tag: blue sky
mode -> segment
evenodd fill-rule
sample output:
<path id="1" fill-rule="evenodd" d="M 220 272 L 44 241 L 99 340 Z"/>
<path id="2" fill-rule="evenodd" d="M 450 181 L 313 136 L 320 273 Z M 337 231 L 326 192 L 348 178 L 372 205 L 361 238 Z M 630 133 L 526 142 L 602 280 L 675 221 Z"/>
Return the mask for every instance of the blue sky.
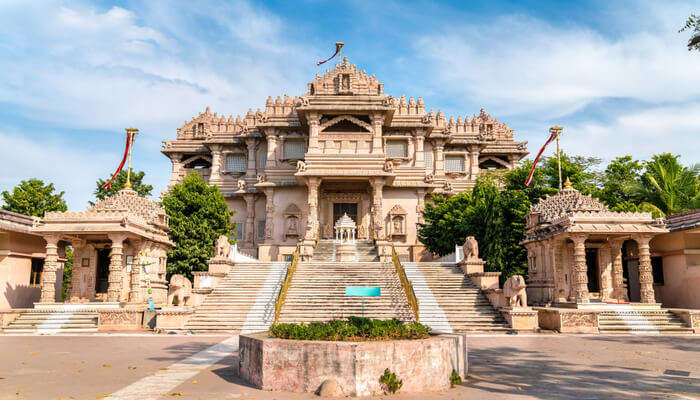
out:
<path id="1" fill-rule="evenodd" d="M 684 164 L 700 162 L 700 53 L 686 51 L 687 33 L 677 33 L 690 12 L 698 13 L 697 2 L 557 1 L 426 2 L 310 1 L 240 2 L 224 1 L 171 2 L 159 1 L 33 1 L 31 9 L 23 0 L 0 0 L 0 190 L 10 189 L 22 179 L 37 177 L 53 183 L 65 193 L 70 209 L 83 209 L 92 197 L 96 179 L 108 177 L 122 156 L 123 128 L 132 125 L 141 129 L 134 153 L 134 169 L 145 170 L 157 196 L 167 183 L 171 164 L 159 151 L 161 139 L 173 139 L 180 124 L 208 107 L 221 114 L 244 114 L 250 108 L 263 108 L 267 96 L 302 94 L 315 74 L 324 72 L 314 62 L 331 54 L 334 41 L 345 41 L 344 55 L 384 83 L 386 92 L 393 95 L 422 96 L 428 108 L 443 110 L 449 116 L 472 115 L 482 108 L 513 128 L 518 140 L 529 140 L 529 150 L 535 153 L 545 138 L 547 127 L 558 123 L 566 128 L 562 143 L 566 152 L 610 158 L 629 153 L 640 159 L 665 151 L 681 154 Z"/>

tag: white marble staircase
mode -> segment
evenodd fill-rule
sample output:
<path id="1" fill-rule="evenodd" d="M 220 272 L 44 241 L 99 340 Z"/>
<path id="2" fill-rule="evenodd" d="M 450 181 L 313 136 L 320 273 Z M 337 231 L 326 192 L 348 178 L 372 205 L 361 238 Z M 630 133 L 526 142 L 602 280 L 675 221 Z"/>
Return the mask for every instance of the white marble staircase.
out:
<path id="1" fill-rule="evenodd" d="M 601 333 L 642 334 L 692 334 L 693 330 L 686 324 L 682 321 L 680 317 L 668 310 L 662 309 L 636 309 L 632 306 L 618 306 L 616 307 L 609 307 L 598 315 L 599 331 Z"/>
<path id="2" fill-rule="evenodd" d="M 4 329 L 4 333 L 37 333 L 44 334 L 97 332 L 98 328 L 98 313 L 96 307 L 84 306 L 77 304 L 59 304 L 52 306 L 48 306 L 40 308 L 29 309 L 21 314 Z"/>

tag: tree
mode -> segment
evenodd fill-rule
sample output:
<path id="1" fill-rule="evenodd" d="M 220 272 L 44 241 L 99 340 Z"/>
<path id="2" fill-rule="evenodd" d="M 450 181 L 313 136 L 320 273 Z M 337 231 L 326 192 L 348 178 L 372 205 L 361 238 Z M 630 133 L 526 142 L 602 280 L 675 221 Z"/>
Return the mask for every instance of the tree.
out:
<path id="1" fill-rule="evenodd" d="M 167 272 L 168 278 L 174 274 L 182 274 L 192 279 L 192 272 L 206 270 L 208 260 L 213 257 L 215 249 L 215 242 L 220 235 L 232 236 L 236 225 L 231 222 L 233 213 L 229 211 L 225 199 L 217 186 L 208 186 L 197 173 L 193 172 L 187 175 L 181 183 L 174 185 L 163 199 L 162 203 L 170 219 L 170 229 L 169 236 L 176 246 L 168 251 L 168 263 Z"/>
<path id="2" fill-rule="evenodd" d="M 2 192 L 4 202 L 3 209 L 10 211 L 32 216 L 43 217 L 46 212 L 59 211 L 67 211 L 67 206 L 63 196 L 65 192 L 54 193 L 55 189 L 53 183 L 46 184 L 41 180 L 33 178 L 28 180 L 23 180 L 13 189 L 12 193 L 5 191 Z"/>
<path id="3" fill-rule="evenodd" d="M 700 163 L 690 167 L 682 166 L 677 159 L 680 157 L 667 153 L 652 156 L 652 161 L 645 162 L 645 170 L 636 189 L 641 201 L 654 205 L 666 215 L 680 212 L 696 208 L 700 205 Z"/>
<path id="4" fill-rule="evenodd" d="M 457 245 L 463 244 L 466 237 L 470 235 L 475 237 L 480 246 L 480 256 L 484 259 L 486 271 L 501 271 L 503 279 L 515 274 L 524 274 L 526 270 L 526 250 L 518 244 L 524 236 L 525 217 L 529 210 L 530 203 L 525 193 L 518 190 L 499 190 L 495 182 L 489 178 L 480 178 L 471 192 L 460 193 L 451 198 L 435 194 L 427 204 L 423 213 L 425 224 L 420 224 L 418 238 L 432 252 L 441 256 L 451 253 Z"/>
<path id="5" fill-rule="evenodd" d="M 562 181 L 569 179 L 574 188 L 585 194 L 591 194 L 595 193 L 599 176 L 594 170 L 601 162 L 601 158 L 578 156 L 570 156 L 562 152 L 561 155 L 561 163 Z M 559 183 L 558 161 L 556 155 L 543 158 L 542 167 L 544 177 L 547 185 L 552 188 L 558 189 Z"/>
<path id="6" fill-rule="evenodd" d="M 692 35 L 687 45 L 689 51 L 692 50 L 700 51 L 700 17 L 694 14 L 690 14 L 692 15 L 687 19 L 685 24 L 683 28 L 678 31 L 681 32 L 688 30 L 692 30 Z"/>
<path id="7" fill-rule="evenodd" d="M 523 161 L 512 170 L 504 173 L 501 179 L 506 190 L 517 191 L 522 191 L 528 198 L 530 203 L 534 204 L 547 195 L 553 195 L 557 193 L 557 188 L 550 187 L 547 183 L 549 180 L 542 168 L 536 168 L 533 174 L 532 182 L 529 186 L 525 186 L 525 182 L 532 167 L 532 160 L 527 159 Z"/>
<path id="8" fill-rule="evenodd" d="M 629 208 L 629 204 L 635 204 L 639 202 L 639 197 L 635 192 L 635 188 L 641 183 L 641 173 L 643 169 L 643 164 L 639 161 L 633 160 L 631 156 L 627 155 L 625 156 L 616 158 L 609 163 L 602 175 L 601 180 L 601 187 L 596 196 L 611 208 L 615 208 L 618 204 L 625 203 L 630 203 L 622 208 Z"/>
<path id="9" fill-rule="evenodd" d="M 98 179 L 96 183 L 96 187 L 94 194 L 98 201 L 115 194 L 125 186 L 127 179 L 127 171 L 122 170 L 113 181 L 109 189 L 103 187 L 109 180 Z M 143 179 L 146 173 L 142 171 L 132 171 L 130 181 L 133 189 L 141 196 L 145 197 L 150 196 L 154 186 L 148 185 L 143 183 Z M 88 203 L 94 205 L 93 201 Z"/>

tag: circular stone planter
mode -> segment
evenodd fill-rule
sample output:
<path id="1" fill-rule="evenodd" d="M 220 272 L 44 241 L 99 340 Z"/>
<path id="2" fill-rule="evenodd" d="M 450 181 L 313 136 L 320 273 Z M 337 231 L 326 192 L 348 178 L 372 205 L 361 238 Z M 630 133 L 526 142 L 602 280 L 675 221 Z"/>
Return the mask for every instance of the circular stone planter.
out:
<path id="1" fill-rule="evenodd" d="M 464 379 L 467 374 L 467 356 L 465 336 L 457 334 L 439 334 L 426 339 L 408 340 L 353 342 L 304 341 L 273 338 L 266 332 L 241 336 L 239 342 L 240 360 L 239 373 L 240 377 L 257 388 L 273 391 L 306 392 L 316 392 L 325 380 L 335 380 L 345 396 L 366 396 L 383 393 L 379 379 L 386 367 L 404 382 L 399 392 L 413 392 L 436 391 L 450 388 L 449 377 L 454 369 Z"/>

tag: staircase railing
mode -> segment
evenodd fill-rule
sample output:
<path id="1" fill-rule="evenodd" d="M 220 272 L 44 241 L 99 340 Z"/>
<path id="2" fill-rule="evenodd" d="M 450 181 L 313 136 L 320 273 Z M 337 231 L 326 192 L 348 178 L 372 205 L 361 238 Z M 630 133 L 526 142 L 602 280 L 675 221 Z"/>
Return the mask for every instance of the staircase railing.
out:
<path id="1" fill-rule="evenodd" d="M 280 290 L 275 301 L 275 311 L 274 320 L 273 324 L 278 324 L 280 314 L 283 307 L 286 299 L 286 295 L 289 288 L 299 260 L 300 254 L 300 244 L 298 243 L 295 250 L 293 254 L 292 262 L 290 264 L 287 268 L 286 274 L 281 286 Z"/>
<path id="2" fill-rule="evenodd" d="M 412 282 L 407 279 L 405 272 L 404 267 L 401 263 L 398 255 L 392 242 L 392 260 L 403 289 L 406 294 L 408 303 L 412 310 L 414 314 L 416 321 L 420 323 L 419 310 L 419 304 L 414 291 L 413 287 Z"/>

